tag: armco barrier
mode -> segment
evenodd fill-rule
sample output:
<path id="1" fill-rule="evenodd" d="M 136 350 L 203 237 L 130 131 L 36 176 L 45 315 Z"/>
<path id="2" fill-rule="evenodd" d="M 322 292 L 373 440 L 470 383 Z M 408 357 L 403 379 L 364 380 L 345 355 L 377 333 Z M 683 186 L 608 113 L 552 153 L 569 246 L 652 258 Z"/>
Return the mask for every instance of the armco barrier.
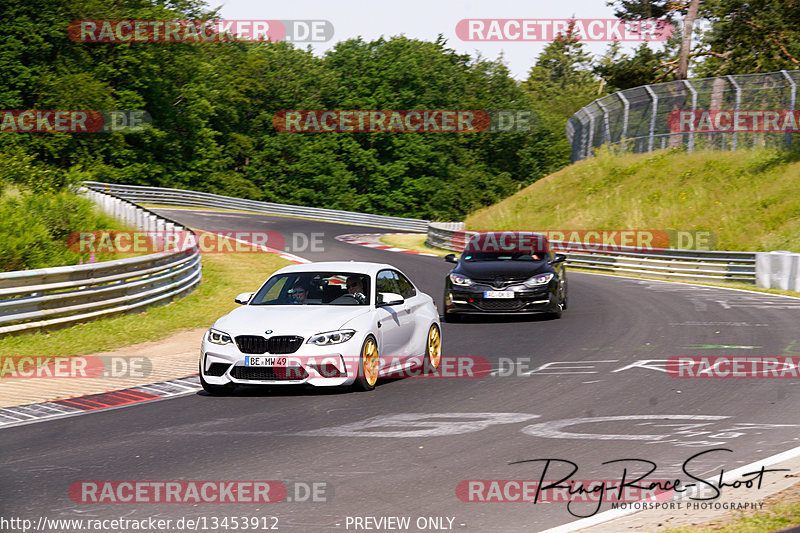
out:
<path id="1" fill-rule="evenodd" d="M 197 285 L 201 278 L 200 252 L 196 245 L 178 251 L 162 252 L 138 257 L 79 265 L 0 273 L 0 335 L 30 329 L 63 325 L 142 308 L 165 301 L 185 293 Z M 176 231 L 188 231 L 183 226 L 122 199 L 95 191 L 81 191 L 109 214 L 140 230 L 169 232 Z"/>
<path id="2" fill-rule="evenodd" d="M 84 186 L 96 191 L 107 192 L 136 203 L 145 203 L 168 206 L 177 206 L 242 210 L 258 213 L 316 219 L 324 221 L 385 228 L 423 233 L 427 231 L 428 221 L 424 220 L 388 216 L 282 204 L 243 199 L 215 194 L 168 188 L 110 184 L 98 182 L 84 182 Z"/>
<path id="3" fill-rule="evenodd" d="M 774 251 L 770 252 L 760 252 L 756 254 L 756 270 L 757 272 L 756 283 L 758 287 L 783 289 L 783 290 L 800 291 L 800 254 L 786 251 Z"/>
<path id="4" fill-rule="evenodd" d="M 596 271 L 622 273 L 668 280 L 701 281 L 739 281 L 753 284 L 756 280 L 756 254 L 752 252 L 708 251 L 669 249 L 662 249 L 645 252 L 633 247 L 615 246 L 613 251 L 591 251 L 583 249 L 575 250 L 575 243 L 551 241 L 552 249 L 565 253 L 568 265 Z M 460 252 L 474 232 L 463 230 L 463 223 L 429 223 L 427 242 L 429 246 Z"/>

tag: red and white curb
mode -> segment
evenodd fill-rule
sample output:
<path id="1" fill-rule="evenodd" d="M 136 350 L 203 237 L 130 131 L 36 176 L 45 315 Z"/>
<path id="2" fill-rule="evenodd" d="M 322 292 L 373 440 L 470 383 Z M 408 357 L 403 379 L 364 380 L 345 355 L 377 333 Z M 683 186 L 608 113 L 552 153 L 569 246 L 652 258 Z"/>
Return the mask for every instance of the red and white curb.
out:
<path id="1" fill-rule="evenodd" d="M 42 420 L 62 418 L 110 409 L 129 406 L 159 399 L 195 393 L 202 389 L 199 380 L 199 376 L 195 374 L 189 376 L 112 391 L 38 403 L 0 408 L 0 429 L 37 422 Z"/>
<path id="2" fill-rule="evenodd" d="M 408 235 L 414 233 L 376 233 L 372 234 L 348 234 L 336 236 L 335 239 L 339 241 L 371 248 L 394 252 L 408 253 L 422 256 L 439 257 L 435 254 L 425 253 L 392 246 L 381 242 L 379 238 L 389 235 Z"/>

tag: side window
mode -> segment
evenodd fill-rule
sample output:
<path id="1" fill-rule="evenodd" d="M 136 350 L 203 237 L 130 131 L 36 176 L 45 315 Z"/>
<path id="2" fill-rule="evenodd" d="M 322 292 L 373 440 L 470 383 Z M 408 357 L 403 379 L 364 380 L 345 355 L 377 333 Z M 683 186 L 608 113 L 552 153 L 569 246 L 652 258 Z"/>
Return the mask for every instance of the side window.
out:
<path id="1" fill-rule="evenodd" d="M 376 288 L 378 293 L 386 292 L 400 294 L 400 290 L 398 286 L 397 279 L 395 272 L 390 270 L 384 270 L 379 272 L 376 278 Z M 378 296 L 376 293 L 376 303 Z"/>
<path id="2" fill-rule="evenodd" d="M 413 285 L 409 279 L 399 272 L 394 272 L 397 278 L 401 296 L 405 299 L 411 298 L 416 295 L 416 291 Z"/>

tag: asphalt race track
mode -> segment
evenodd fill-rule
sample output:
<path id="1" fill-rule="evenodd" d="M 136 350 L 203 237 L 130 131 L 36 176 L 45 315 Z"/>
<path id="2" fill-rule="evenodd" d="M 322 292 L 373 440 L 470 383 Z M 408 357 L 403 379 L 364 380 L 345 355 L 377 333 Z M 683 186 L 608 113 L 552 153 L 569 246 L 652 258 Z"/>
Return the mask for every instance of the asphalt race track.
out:
<path id="1" fill-rule="evenodd" d="M 443 356 L 486 357 L 505 377 L 390 380 L 368 393 L 297 389 L 245 389 L 230 397 L 211 397 L 200 393 L 129 407 L 0 430 L 0 515 L 66 518 L 276 516 L 278 530 L 304 532 L 356 530 L 354 517 L 411 517 L 410 531 L 445 530 L 484 532 L 539 531 L 576 520 L 564 503 L 479 503 L 459 501 L 455 489 L 462 480 L 538 480 L 545 464 L 532 459 L 563 459 L 579 465 L 574 479 L 619 479 L 623 466 L 602 462 L 620 459 L 646 459 L 659 466 L 647 479 L 689 479 L 680 471 L 685 460 L 704 450 L 728 448 L 693 459 L 690 470 L 703 479 L 800 446 L 798 379 L 677 379 L 663 371 L 664 360 L 677 355 L 800 356 L 800 301 L 756 293 L 570 272 L 568 309 L 561 320 L 533 318 L 472 318 L 461 324 L 443 324 Z M 282 480 L 290 489 L 289 498 L 304 499 L 303 483 L 325 483 L 326 502 L 285 502 L 273 504 L 77 504 L 68 495 L 70 484 L 83 480 Z M 436 297 L 440 310 L 444 277 L 450 268 L 442 259 L 372 249 L 336 241 L 336 235 L 383 230 L 287 218 L 229 213 L 159 210 L 191 227 L 217 231 L 251 230 L 323 234 L 324 252 L 293 251 L 310 260 L 359 260 L 391 263 L 402 270 L 424 291 Z M 546 479 L 567 473 L 565 463 L 553 464 Z M 590 515 L 595 505 L 572 506 L 574 514 Z"/>

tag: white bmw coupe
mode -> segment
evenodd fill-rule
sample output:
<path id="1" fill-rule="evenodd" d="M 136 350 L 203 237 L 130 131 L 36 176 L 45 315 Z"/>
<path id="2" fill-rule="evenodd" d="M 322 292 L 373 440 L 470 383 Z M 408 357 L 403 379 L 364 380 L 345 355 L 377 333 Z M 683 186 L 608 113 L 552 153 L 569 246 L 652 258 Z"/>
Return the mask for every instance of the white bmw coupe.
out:
<path id="1" fill-rule="evenodd" d="M 215 395 L 228 393 L 239 384 L 255 385 L 308 384 L 316 386 L 352 386 L 360 390 L 373 390 L 379 377 L 416 375 L 419 369 L 428 373 L 438 368 L 441 356 L 440 320 L 433 298 L 417 289 L 407 276 L 391 265 L 353 261 L 347 262 L 321 262 L 288 266 L 277 271 L 254 293 L 241 293 L 234 300 L 242 306 L 218 319 L 204 336 L 201 349 L 200 380 L 205 391 Z"/>

